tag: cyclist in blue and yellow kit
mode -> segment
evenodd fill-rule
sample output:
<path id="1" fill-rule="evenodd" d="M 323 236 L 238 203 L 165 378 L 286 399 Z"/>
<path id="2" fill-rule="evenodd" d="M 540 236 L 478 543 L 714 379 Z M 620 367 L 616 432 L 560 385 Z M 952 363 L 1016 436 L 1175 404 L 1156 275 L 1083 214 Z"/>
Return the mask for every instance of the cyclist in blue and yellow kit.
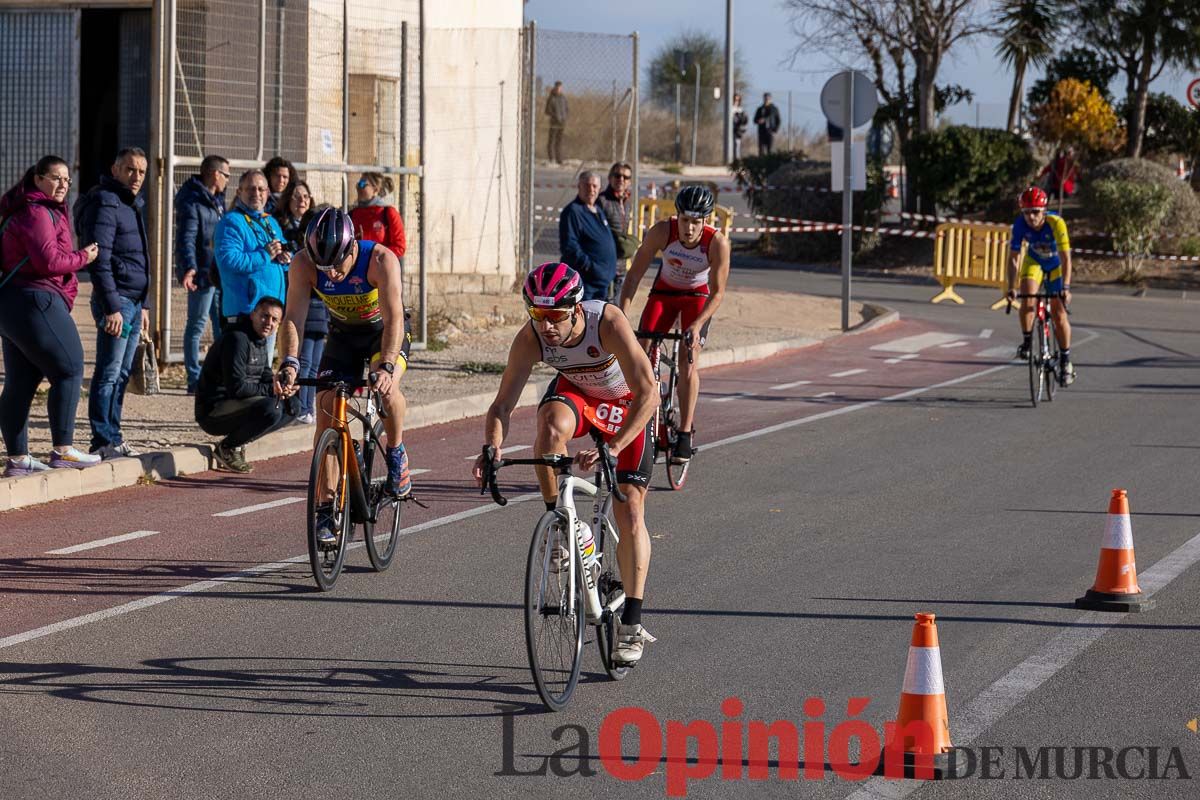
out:
<path id="1" fill-rule="evenodd" d="M 1014 287 L 1019 273 L 1021 294 L 1029 295 L 1037 293 L 1044 278 L 1047 292 L 1052 295 L 1051 308 L 1060 351 L 1064 386 L 1071 384 L 1077 375 L 1070 359 L 1071 332 L 1066 309 L 1070 301 L 1071 258 L 1069 240 L 1065 221 L 1057 214 L 1046 212 L 1047 194 L 1039 188 L 1031 186 L 1021 194 L 1019 201 L 1021 215 L 1013 224 L 1011 236 L 1011 258 L 1008 272 L 1007 295 L 1010 300 L 1015 299 L 1017 293 Z M 1018 359 L 1029 359 L 1034 310 L 1032 298 L 1021 298 L 1019 319 L 1023 340 L 1017 351 Z M 1019 257 L 1023 244 L 1027 244 L 1024 260 Z"/>

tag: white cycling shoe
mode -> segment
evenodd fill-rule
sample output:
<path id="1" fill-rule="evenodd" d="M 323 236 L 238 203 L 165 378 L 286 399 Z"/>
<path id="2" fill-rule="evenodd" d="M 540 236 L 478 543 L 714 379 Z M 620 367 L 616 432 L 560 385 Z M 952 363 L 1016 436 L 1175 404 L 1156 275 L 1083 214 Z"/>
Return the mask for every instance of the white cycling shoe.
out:
<path id="1" fill-rule="evenodd" d="M 639 624 L 631 625 L 618 624 L 611 652 L 612 661 L 617 665 L 631 667 L 640 662 L 644 648 L 644 644 L 658 641 Z"/>

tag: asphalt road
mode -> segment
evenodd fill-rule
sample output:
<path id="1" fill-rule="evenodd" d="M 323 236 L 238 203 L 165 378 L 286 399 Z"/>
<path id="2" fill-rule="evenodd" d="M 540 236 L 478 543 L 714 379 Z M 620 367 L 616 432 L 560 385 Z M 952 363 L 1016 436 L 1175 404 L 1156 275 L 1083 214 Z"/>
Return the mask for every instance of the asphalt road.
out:
<path id="1" fill-rule="evenodd" d="M 661 797 L 684 787 L 689 797 L 1196 797 L 1200 760 L 1200 737 L 1184 726 L 1200 714 L 1196 678 L 1200 543 L 1195 402 L 1200 383 L 1200 327 L 1191 301 L 1080 294 L 1074 304 L 1079 382 L 1036 410 L 1029 408 L 1024 367 L 1009 362 L 1015 319 L 986 309 L 987 292 L 967 290 L 965 307 L 930 307 L 928 286 L 862 280 L 856 293 L 900 307 L 902 323 L 770 360 L 707 372 L 698 425 L 700 451 L 684 491 L 672 494 L 657 475 L 647 514 L 655 548 L 644 623 L 659 639 L 629 679 L 608 682 L 589 642 L 582 681 L 567 711 L 542 713 L 526 667 L 520 608 L 523 560 L 538 503 L 493 507 L 468 489 L 466 471 L 480 439 L 478 420 L 415 431 L 408 438 L 427 510 L 413 509 L 395 566 L 382 576 L 368 571 L 360 548 L 333 593 L 314 592 L 303 555 L 302 457 L 277 459 L 246 478 L 208 474 L 0 515 L 0 797 L 371 797 Z M 975 752 L 986 746 L 1006 778 L 926 783 L 844 779 L 827 751 L 800 759 L 817 780 L 782 781 L 775 749 L 767 781 L 751 781 L 736 743 L 753 722 L 824 723 L 826 741 L 852 715 L 879 730 L 895 713 L 916 611 L 937 613 L 952 739 Z M 1129 490 L 1139 574 L 1159 606 L 1143 615 L 1102 615 L 1075 610 L 1070 602 L 1092 584 L 1110 489 Z M 1017 748 L 1064 747 L 1069 772 L 1075 748 L 1140 748 L 1125 766 L 1167 779 L 1013 779 Z M 657 723 L 645 728 L 647 778 L 619 781 L 600 757 L 605 719 L 624 706 L 644 709 Z M 734 278 L 745 285 L 837 294 L 836 276 L 738 268 Z M 672 723 L 709 722 L 728 747 L 715 759 L 694 747 L 659 753 L 651 730 L 678 746 L 684 728 Z M 67 555 L 47 552 L 137 531 L 157 533 Z M 531 416 L 520 413 L 510 441 L 529 444 Z M 618 745 L 632 764 L 640 743 L 628 727 Z M 529 478 L 515 475 L 510 494 L 528 492 Z M 865 709 L 846 710 L 850 698 L 870 698 Z"/>

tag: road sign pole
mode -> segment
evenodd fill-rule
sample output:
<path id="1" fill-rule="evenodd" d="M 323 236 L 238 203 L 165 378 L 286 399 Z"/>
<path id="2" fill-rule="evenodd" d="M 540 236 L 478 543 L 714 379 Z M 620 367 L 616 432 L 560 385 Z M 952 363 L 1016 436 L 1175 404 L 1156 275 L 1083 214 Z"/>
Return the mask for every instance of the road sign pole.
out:
<path id="1" fill-rule="evenodd" d="M 843 131 L 843 164 L 842 211 L 843 220 L 842 241 L 842 308 L 841 319 L 843 331 L 849 330 L 850 325 L 851 270 L 852 252 L 852 217 L 853 197 L 852 193 L 853 181 L 853 160 L 852 156 L 854 80 L 845 80 L 842 127 Z"/>

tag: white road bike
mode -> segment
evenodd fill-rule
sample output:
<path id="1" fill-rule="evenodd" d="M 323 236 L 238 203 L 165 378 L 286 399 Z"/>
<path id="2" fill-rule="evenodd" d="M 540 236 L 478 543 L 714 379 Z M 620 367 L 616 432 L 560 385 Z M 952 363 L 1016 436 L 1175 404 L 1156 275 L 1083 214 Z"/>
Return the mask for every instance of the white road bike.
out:
<path id="1" fill-rule="evenodd" d="M 558 507 L 545 512 L 536 524 L 528 553 L 524 594 L 525 636 L 530 667 L 538 694 L 548 708 L 557 712 L 567 705 L 580 677 L 585 625 L 596 626 L 596 639 L 605 671 L 612 680 L 622 680 L 630 669 L 612 662 L 611 649 L 625 594 L 614 574 L 614 564 L 619 536 L 611 518 L 612 498 L 625 502 L 625 495 L 616 487 L 615 466 L 606 445 L 597 439 L 600 454 L 594 483 L 571 474 L 572 457 L 556 454 L 537 458 L 496 460 L 494 447 L 484 446 L 484 491 L 490 490 L 493 500 L 501 506 L 508 504 L 496 485 L 499 468 L 512 465 L 538 465 L 553 468 L 558 475 Z M 577 492 L 593 500 L 590 527 L 595 552 L 585 555 L 588 526 L 578 514 L 575 497 Z"/>

